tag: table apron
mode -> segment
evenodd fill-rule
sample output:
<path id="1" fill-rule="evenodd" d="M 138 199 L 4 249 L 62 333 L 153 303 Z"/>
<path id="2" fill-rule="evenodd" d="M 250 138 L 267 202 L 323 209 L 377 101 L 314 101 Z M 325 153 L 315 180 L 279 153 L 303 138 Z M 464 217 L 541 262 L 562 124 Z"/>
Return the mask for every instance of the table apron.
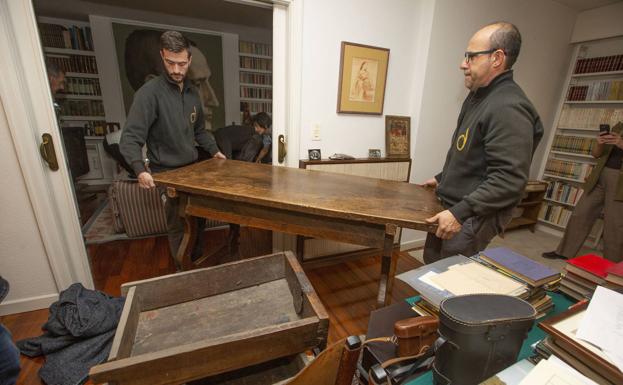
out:
<path id="1" fill-rule="evenodd" d="M 207 218 L 275 231 L 343 242 L 383 249 L 385 235 L 394 235 L 397 227 L 389 224 L 385 225 L 341 218 L 330 217 L 323 215 L 297 212 L 280 208 L 268 207 L 244 202 L 227 200 L 220 198 L 191 195 L 179 194 L 186 201 L 185 210 L 185 215 Z"/>

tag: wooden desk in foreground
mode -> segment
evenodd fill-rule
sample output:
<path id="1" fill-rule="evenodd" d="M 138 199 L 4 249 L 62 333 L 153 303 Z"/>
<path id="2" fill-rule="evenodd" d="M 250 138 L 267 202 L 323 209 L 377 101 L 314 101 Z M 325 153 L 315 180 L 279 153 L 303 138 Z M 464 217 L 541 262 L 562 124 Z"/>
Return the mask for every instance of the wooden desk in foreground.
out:
<path id="1" fill-rule="evenodd" d="M 392 244 L 397 227 L 428 231 L 434 231 L 436 227 L 425 223 L 425 219 L 442 210 L 433 191 L 413 184 L 378 179 L 219 159 L 212 159 L 197 164 L 154 175 L 155 184 L 167 187 L 168 196 L 178 196 L 181 200 L 181 215 L 185 216 L 187 224 L 184 238 L 177 257 L 183 269 L 190 269 L 193 265 L 190 259 L 190 247 L 194 242 L 193 236 L 196 223 L 193 217 L 202 217 L 280 232 L 345 242 L 376 248 L 382 250 L 381 274 L 377 301 L 380 306 L 386 303 L 395 268 L 395 261 L 392 256 Z"/>

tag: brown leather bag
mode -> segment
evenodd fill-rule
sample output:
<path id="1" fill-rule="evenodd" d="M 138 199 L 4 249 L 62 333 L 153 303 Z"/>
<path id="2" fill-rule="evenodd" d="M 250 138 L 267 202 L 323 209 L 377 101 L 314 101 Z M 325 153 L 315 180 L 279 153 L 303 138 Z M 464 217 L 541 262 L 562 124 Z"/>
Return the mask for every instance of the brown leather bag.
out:
<path id="1" fill-rule="evenodd" d="M 394 325 L 394 334 L 396 338 L 397 352 L 397 357 L 405 357 L 414 356 L 422 353 L 425 347 L 431 347 L 438 337 L 437 332 L 439 322 L 438 318 L 431 316 L 420 316 L 398 321 Z"/>

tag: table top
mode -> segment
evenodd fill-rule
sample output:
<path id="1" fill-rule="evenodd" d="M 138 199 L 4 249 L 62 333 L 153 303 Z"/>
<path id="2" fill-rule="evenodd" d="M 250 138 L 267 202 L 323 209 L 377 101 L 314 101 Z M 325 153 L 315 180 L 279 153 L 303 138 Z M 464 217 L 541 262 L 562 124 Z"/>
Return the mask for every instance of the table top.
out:
<path id="1" fill-rule="evenodd" d="M 402 227 L 428 231 L 434 231 L 435 227 L 425 223 L 425 219 L 443 210 L 433 190 L 418 185 L 401 182 L 311 170 L 283 167 L 230 160 L 212 159 L 206 161 L 154 175 L 155 184 L 173 188 L 177 191 L 209 197 L 213 197 L 277 208 L 298 212 L 379 224 L 391 224 Z"/>

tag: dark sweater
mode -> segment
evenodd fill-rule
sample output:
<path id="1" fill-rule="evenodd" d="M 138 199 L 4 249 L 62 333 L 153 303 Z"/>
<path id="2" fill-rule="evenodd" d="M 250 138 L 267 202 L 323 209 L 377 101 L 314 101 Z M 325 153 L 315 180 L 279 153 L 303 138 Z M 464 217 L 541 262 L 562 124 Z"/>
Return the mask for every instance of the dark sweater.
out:
<path id="1" fill-rule="evenodd" d="M 507 71 L 497 77 L 487 86 L 470 93 L 464 102 L 442 172 L 436 176 L 438 183 L 437 193 L 443 204 L 462 223 L 471 216 L 485 216 L 516 205 L 521 198 L 528 176 L 533 154 L 543 134 L 543 127 L 537 112 L 522 90 L 513 80 L 513 71 Z"/>
<path id="2" fill-rule="evenodd" d="M 145 170 L 142 154 L 142 145 L 147 144 L 147 157 L 156 169 L 169 169 L 184 166 L 195 162 L 198 157 L 195 141 L 205 150 L 214 156 L 219 150 L 212 134 L 205 129 L 205 125 L 201 99 L 195 87 L 186 79 L 181 92 L 178 85 L 165 75 L 161 75 L 143 85 L 136 93 L 125 124 L 119 145 L 120 151 L 137 175 Z"/>

